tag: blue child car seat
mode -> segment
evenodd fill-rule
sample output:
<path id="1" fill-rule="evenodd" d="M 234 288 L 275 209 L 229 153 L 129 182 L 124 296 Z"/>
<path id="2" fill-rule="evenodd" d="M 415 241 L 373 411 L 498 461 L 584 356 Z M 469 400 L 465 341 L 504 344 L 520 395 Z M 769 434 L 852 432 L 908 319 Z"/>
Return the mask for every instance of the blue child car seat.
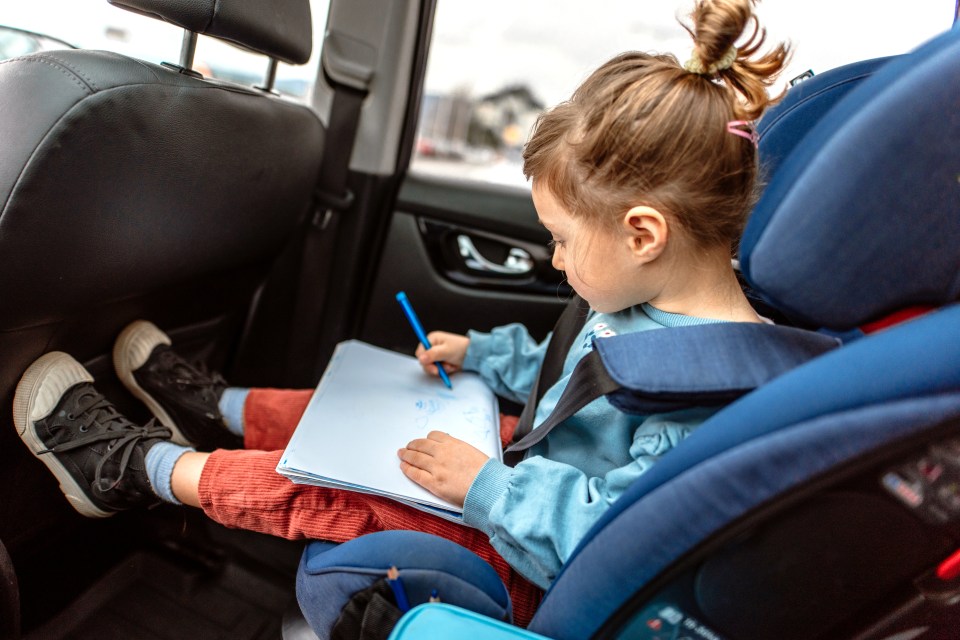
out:
<path id="1" fill-rule="evenodd" d="M 838 102 L 797 145 L 772 178 L 743 236 L 741 263 L 747 280 L 770 302 L 804 324 L 847 330 L 911 306 L 940 307 L 936 312 L 870 336 L 797 367 L 722 409 L 638 480 L 589 532 L 544 597 L 528 631 L 552 638 L 632 637 L 757 638 L 949 638 L 960 628 L 960 318 L 960 146 L 960 32 L 953 31 L 884 66 Z M 444 637 L 446 624 L 463 626 L 463 613 L 429 603 L 406 614 L 393 636 L 405 638 Z M 476 622 L 474 637 L 505 637 L 511 630 L 488 621 Z"/>
<path id="2" fill-rule="evenodd" d="M 809 331 L 763 324 L 722 323 L 678 328 L 658 337 L 658 332 L 643 332 L 597 342 L 596 350 L 578 363 L 556 408 L 546 420 L 507 449 L 503 460 L 509 464 L 507 453 L 524 451 L 578 410 L 603 394 L 620 410 L 647 415 L 697 406 L 722 406 L 802 363 L 837 346 L 836 339 Z M 346 544 L 311 543 L 304 553 L 298 576 L 298 600 L 309 624 L 324 638 L 384 638 L 407 605 L 401 602 L 428 603 L 431 593 L 443 594 L 443 601 L 500 620 L 510 620 L 509 598 L 495 572 L 475 555 L 452 542 L 414 531 L 388 531 L 361 537 Z M 564 321 L 580 316 L 576 302 L 564 313 L 542 368 L 548 370 L 547 362 L 562 360 L 568 347 L 554 345 L 572 341 L 578 333 L 576 325 Z M 392 595 L 384 582 L 389 568 L 398 568 L 406 596 Z M 291 629 L 284 637 L 296 638 Z"/>
<path id="3" fill-rule="evenodd" d="M 448 540 L 416 531 L 387 531 L 360 537 L 342 545 L 320 542 L 309 545 L 302 557 L 297 580 L 297 596 L 309 627 L 290 628 L 292 616 L 287 618 L 284 638 L 317 638 L 310 628 L 321 630 L 321 637 L 362 638 L 385 637 L 396 620 L 413 604 L 428 602 L 433 597 L 447 603 L 478 613 L 490 620 L 510 621 L 512 617 L 509 594 L 492 567 L 471 552 Z M 397 579 L 388 587 L 388 570 L 398 568 Z M 397 602 L 396 589 L 401 590 L 406 603 Z M 376 601 L 380 592 L 385 602 Z"/>
<path id="4" fill-rule="evenodd" d="M 813 126 L 822 119 L 837 102 L 883 66 L 898 56 L 889 56 L 850 63 L 812 76 L 793 86 L 780 102 L 765 112 L 756 127 L 759 138 L 759 155 L 761 160 L 762 174 L 768 178 L 776 174 L 780 164 Z"/>

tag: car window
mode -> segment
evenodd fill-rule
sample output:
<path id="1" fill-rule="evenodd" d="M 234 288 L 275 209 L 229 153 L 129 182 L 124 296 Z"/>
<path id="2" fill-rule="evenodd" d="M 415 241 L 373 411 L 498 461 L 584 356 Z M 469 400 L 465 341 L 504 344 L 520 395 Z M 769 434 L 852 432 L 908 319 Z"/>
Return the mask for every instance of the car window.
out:
<path id="1" fill-rule="evenodd" d="M 682 62 L 689 58 L 691 40 L 676 21 L 692 8 L 693 0 L 664 0 L 639 3 L 634 0 L 605 0 L 596 4 L 575 0 L 555 0 L 549 3 L 495 0 L 479 3 L 440 0 L 437 9 L 415 150 L 411 167 L 412 172 L 458 179 L 526 186 L 521 169 L 520 150 L 539 111 L 567 98 L 588 73 L 615 54 L 629 50 L 671 52 Z M 794 58 L 781 77 L 780 88 L 805 71 L 821 72 L 846 63 L 905 52 L 950 27 L 954 16 L 954 0 L 922 0 L 918 2 L 879 5 L 872 0 L 808 0 L 804 2 L 765 1 L 758 4 L 758 15 L 768 30 L 768 41 L 789 40 L 794 44 Z"/>
<path id="2" fill-rule="evenodd" d="M 0 25 L 0 60 L 34 53 L 47 50 L 69 48 L 73 48 L 70 43 L 21 29 Z"/>
<path id="3" fill-rule="evenodd" d="M 113 51 L 155 63 L 178 61 L 184 31 L 179 27 L 117 8 L 105 2 L 66 0 L 32 0 L 28 3 L 8 3 L 0 13 L 0 25 L 27 30 L 59 39 L 78 47 Z M 248 85 L 260 85 L 266 76 L 268 61 L 266 57 L 239 49 L 216 39 L 199 36 L 194 68 L 205 75 Z M 301 67 L 279 63 L 275 87 L 280 92 L 303 101 L 309 101 L 319 59 L 319 43 L 325 26 L 328 6 L 326 0 L 315 0 L 311 4 L 316 45 L 310 61 Z M 31 43 L 22 36 L 16 37 L 0 29 L 0 54 L 5 58 L 41 50 L 63 48 L 63 44 L 45 42 L 29 51 Z"/>

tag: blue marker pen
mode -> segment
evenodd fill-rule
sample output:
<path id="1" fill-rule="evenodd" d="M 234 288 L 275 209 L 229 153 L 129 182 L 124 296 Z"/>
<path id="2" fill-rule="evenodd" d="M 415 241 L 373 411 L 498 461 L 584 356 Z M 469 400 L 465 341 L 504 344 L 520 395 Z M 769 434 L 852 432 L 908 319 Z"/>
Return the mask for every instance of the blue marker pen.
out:
<path id="1" fill-rule="evenodd" d="M 402 307 L 404 312 L 418 339 L 426 349 L 430 349 L 431 345 L 421 324 L 408 299 L 404 291 L 402 291 L 396 294 L 396 298 Z M 443 367 L 441 362 L 435 362 L 439 375 L 448 388 L 452 390 L 452 385 L 448 375 Z"/>

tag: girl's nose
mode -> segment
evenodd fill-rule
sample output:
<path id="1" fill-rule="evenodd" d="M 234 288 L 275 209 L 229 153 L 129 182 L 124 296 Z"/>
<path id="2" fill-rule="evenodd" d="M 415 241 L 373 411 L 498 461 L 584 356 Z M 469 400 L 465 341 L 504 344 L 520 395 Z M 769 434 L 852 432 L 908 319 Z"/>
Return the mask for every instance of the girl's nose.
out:
<path id="1" fill-rule="evenodd" d="M 559 271 L 564 271 L 564 262 L 561 256 L 561 253 L 558 247 L 554 249 L 552 257 L 552 267 Z"/>

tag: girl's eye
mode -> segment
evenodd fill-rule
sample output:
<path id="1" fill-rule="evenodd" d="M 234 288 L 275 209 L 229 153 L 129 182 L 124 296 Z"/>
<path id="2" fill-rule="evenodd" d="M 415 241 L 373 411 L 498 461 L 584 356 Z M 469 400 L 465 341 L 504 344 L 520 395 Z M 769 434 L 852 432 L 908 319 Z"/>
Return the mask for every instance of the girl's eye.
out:
<path id="1" fill-rule="evenodd" d="M 563 248 L 565 244 L 565 241 L 556 239 L 552 239 L 549 243 L 550 248 L 553 249 L 557 247 Z"/>

